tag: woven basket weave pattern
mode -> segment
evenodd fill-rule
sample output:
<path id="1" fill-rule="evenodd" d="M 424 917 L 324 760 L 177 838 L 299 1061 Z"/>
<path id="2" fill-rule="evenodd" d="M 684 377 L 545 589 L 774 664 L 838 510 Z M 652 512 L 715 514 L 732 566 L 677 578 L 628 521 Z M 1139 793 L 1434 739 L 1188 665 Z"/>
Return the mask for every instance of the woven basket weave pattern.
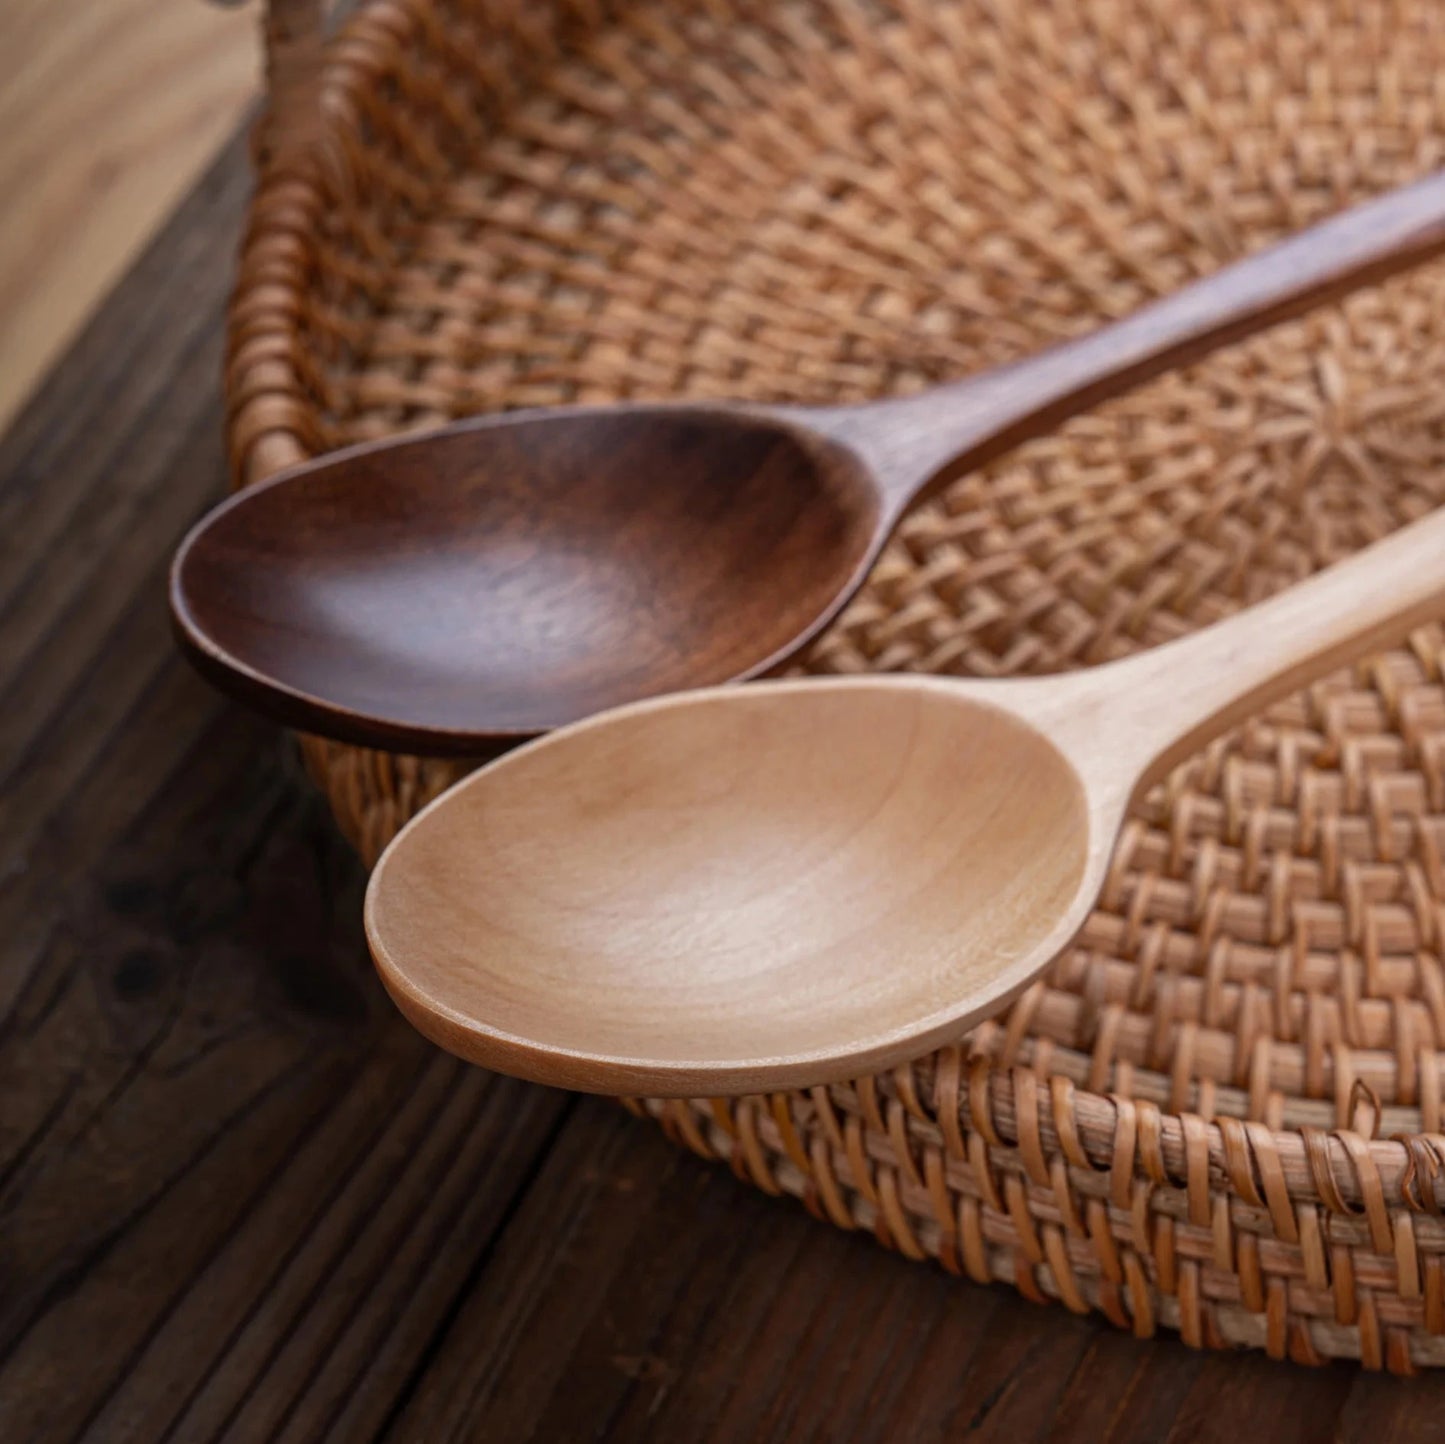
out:
<path id="1" fill-rule="evenodd" d="M 260 182 L 237 291 L 229 372 L 232 454 L 240 481 L 335 445 L 504 407 L 625 397 L 726 396 L 814 402 L 902 392 L 1022 356 L 1133 308 L 1329 212 L 1434 169 L 1445 159 L 1445 31 L 1432 2 L 1227 4 L 1192 0 L 782 0 L 551 4 L 370 0 L 322 54 L 305 22 L 314 4 L 272 0 L 273 110 L 258 140 Z M 915 1065 L 845 1087 L 718 1103 L 636 1103 L 680 1140 L 843 1227 L 866 1227 L 907 1254 L 1108 1316 L 1141 1334 L 1172 1326 L 1193 1344 L 1248 1343 L 1308 1361 L 1343 1354 L 1400 1370 L 1445 1360 L 1445 1245 L 1433 1180 L 1445 1158 L 1438 1045 L 1445 1036 L 1445 630 L 1428 628 L 1403 647 L 1273 709 L 1193 759 L 1135 811 L 1082 941 L 1004 1017 Z M 1445 268 L 1432 266 L 1111 402 L 957 485 L 906 523 L 865 590 L 804 665 L 807 671 L 915 670 L 1005 676 L 1089 665 L 1163 641 L 1257 600 L 1445 501 Z M 462 768 L 303 740 L 309 765 L 367 860 Z"/>

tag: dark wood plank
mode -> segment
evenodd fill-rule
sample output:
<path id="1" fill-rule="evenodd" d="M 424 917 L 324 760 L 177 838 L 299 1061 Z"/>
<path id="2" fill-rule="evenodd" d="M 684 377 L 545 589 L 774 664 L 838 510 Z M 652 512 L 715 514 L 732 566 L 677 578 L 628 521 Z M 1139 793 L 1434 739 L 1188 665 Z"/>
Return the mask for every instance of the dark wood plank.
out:
<path id="1" fill-rule="evenodd" d="M 0 682 L 8 702 L 0 721 L 0 1424 L 4 1440 L 372 1437 L 394 1412 L 570 1102 L 468 1069 L 425 1046 L 393 1015 L 372 978 L 359 931 L 361 874 L 275 732 L 218 703 L 175 656 L 165 615 L 163 577 L 176 536 L 224 487 L 219 393 L 221 315 L 246 181 L 237 145 L 204 182 L 0 447 Z"/>
<path id="2" fill-rule="evenodd" d="M 275 733 L 217 701 L 175 659 L 164 615 L 162 576 L 180 530 L 220 492 L 219 324 L 245 188 L 241 147 L 224 156 L 0 446 L 0 1121 L 0 1440 L 31 1440 L 840 1440 L 1293 1441 L 1414 1441 L 1436 1436 L 1445 1376 L 1406 1382 L 1146 1342 L 889 1255 L 867 1237 L 842 1234 L 683 1152 L 622 1110 L 496 1079 L 435 1053 L 397 1020 L 366 963 L 357 916 L 363 877 Z"/>
<path id="3" fill-rule="evenodd" d="M 1200 1354 L 1169 1338 L 1138 1342 L 1101 1322 L 1030 1304 L 1003 1288 L 986 1289 L 885 1253 L 871 1238 L 822 1227 L 793 1203 L 746 1190 L 727 1171 L 678 1152 L 647 1126 L 589 1100 L 572 1115 L 542 1173 L 506 1227 L 480 1289 L 471 1295 L 391 1437 L 399 1440 L 552 1439 L 912 1441 L 953 1439 L 1135 1443 L 1271 1439 L 1286 1444 L 1424 1437 L 1445 1401 L 1445 1378 L 1378 1379 L 1345 1364 L 1313 1371 L 1248 1353 Z"/>

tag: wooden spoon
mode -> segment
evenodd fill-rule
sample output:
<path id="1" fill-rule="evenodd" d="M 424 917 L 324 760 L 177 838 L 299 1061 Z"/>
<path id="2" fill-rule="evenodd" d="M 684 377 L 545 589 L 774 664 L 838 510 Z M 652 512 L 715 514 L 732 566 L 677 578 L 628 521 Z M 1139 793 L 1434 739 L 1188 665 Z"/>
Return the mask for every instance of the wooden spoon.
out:
<path id="1" fill-rule="evenodd" d="M 1043 679 L 976 681 L 899 676 L 761 683 L 638 702 L 516 749 L 442 796 L 400 832 L 375 869 L 365 903 L 368 938 L 384 983 L 420 1032 L 461 1057 L 532 1080 L 609 1094 L 711 1096 L 826 1083 L 918 1056 L 1004 1006 L 1070 942 L 1096 901 L 1130 800 L 1208 738 L 1311 678 L 1388 642 L 1445 608 L 1445 511 L 1439 511 L 1270 600 L 1195 635 L 1097 669 Z"/>
<path id="2" fill-rule="evenodd" d="M 1276 321 L 1445 249 L 1445 175 L 1436 175 L 1228 268 L 1091 336 L 929 394 L 845 409 L 637 405 L 508 414 L 336 453 L 236 495 L 197 526 L 178 549 L 171 578 L 171 605 L 181 641 L 201 670 L 236 695 L 293 726 L 350 741 L 415 752 L 477 754 L 632 699 L 756 676 L 775 670 L 818 634 L 855 592 L 905 510 L 946 482 L 1101 399 Z"/>

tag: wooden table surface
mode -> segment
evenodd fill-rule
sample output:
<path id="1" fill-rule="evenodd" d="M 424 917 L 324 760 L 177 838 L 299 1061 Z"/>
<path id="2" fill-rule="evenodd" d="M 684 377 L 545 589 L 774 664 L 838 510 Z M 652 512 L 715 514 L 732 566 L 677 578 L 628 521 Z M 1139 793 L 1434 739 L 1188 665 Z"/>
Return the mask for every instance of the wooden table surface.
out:
<path id="1" fill-rule="evenodd" d="M 222 492 L 220 324 L 247 177 L 239 143 L 224 154 L 0 444 L 0 1354 L 0 1441 L 531 1440 L 1067 1440 L 1388 1441 L 1439 1438 L 1445 1375 L 1400 1382 L 1341 1365 L 1318 1371 L 1148 1341 L 911 1263 L 744 1186 L 606 1101 L 575 1099 L 465 1068 L 418 1039 L 388 1005 L 367 963 L 358 916 L 363 876 L 277 733 L 215 697 L 173 652 L 162 597 L 167 556 L 184 527 Z"/>

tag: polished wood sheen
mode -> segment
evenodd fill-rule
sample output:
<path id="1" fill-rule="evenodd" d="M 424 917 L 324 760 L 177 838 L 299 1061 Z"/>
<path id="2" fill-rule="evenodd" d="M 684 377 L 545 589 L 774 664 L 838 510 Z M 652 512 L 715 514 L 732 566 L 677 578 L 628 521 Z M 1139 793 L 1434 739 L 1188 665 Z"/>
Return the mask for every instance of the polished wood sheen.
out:
<path id="1" fill-rule="evenodd" d="M 1445 608 L 1445 511 L 1439 511 L 1255 608 L 1185 639 L 1104 667 L 1052 678 L 989 682 L 898 676 L 769 683 L 711 690 L 631 705 L 553 734 L 492 763 L 437 800 L 398 835 L 374 871 L 365 905 L 369 942 L 387 989 L 419 1030 L 461 1057 L 534 1080 L 607 1094 L 719 1096 L 839 1081 L 918 1056 L 1003 1007 L 1061 951 L 1094 906 L 1128 803 L 1204 740 L 1313 677 L 1401 635 Z"/>
<path id="2" fill-rule="evenodd" d="M 648 695 L 766 675 L 804 648 L 852 596 L 904 511 L 945 482 L 1106 397 L 1282 318 L 1433 255 L 1445 247 L 1445 176 L 1436 175 L 1236 264 L 1108 328 L 1015 365 L 928 393 L 855 408 L 805 409 L 641 405 L 518 413 L 337 453 L 237 495 L 201 523 L 178 549 L 171 577 L 172 612 L 185 650 L 211 679 L 287 723 L 336 738 L 410 752 L 476 754 Z"/>

